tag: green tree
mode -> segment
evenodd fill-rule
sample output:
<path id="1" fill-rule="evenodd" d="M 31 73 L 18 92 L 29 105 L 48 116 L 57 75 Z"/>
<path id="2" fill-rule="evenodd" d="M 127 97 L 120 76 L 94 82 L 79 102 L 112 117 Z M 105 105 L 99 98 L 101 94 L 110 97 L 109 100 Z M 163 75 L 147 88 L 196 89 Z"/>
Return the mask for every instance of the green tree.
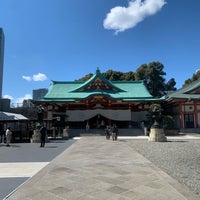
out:
<path id="1" fill-rule="evenodd" d="M 149 75 L 151 82 L 150 80 L 149 85 L 148 83 L 150 93 L 155 97 L 159 97 L 163 95 L 165 90 L 165 80 L 164 76 L 167 74 L 163 71 L 164 67 L 161 63 L 157 62 L 153 62 L 148 64 L 149 68 Z"/>
<path id="2" fill-rule="evenodd" d="M 135 79 L 135 73 L 130 71 L 128 72 L 122 73 L 124 72 L 109 70 L 107 71 L 103 73 L 102 73 L 105 78 L 111 81 L 134 81 Z M 77 80 L 74 81 L 86 81 L 94 75 L 91 73 L 89 74 L 88 74 L 81 78 Z"/>
<path id="3" fill-rule="evenodd" d="M 165 90 L 168 91 L 173 91 L 177 89 L 175 87 L 176 83 L 176 82 L 174 78 L 172 78 L 166 83 L 165 88 Z"/>
<path id="4" fill-rule="evenodd" d="M 125 73 L 117 71 L 109 70 L 107 72 L 103 73 L 103 76 L 107 79 L 111 81 L 131 81 L 135 80 L 135 76 L 134 72 L 128 71 L 130 72 L 125 72 Z"/>
<path id="5" fill-rule="evenodd" d="M 172 116 L 168 115 L 164 115 L 163 112 L 162 106 L 159 104 L 155 103 L 150 106 L 148 111 L 146 115 L 146 125 L 149 130 L 153 125 L 155 121 L 156 120 L 162 128 L 167 129 L 169 130 L 174 128 L 174 120 Z M 157 114 L 157 119 L 155 115 L 156 111 L 158 115 L 159 114 L 158 116 Z"/>
<path id="6" fill-rule="evenodd" d="M 103 73 L 102 73 L 105 78 L 111 81 L 126 81 L 143 80 L 147 88 L 153 97 L 160 97 L 164 95 L 169 91 L 173 91 L 177 89 L 175 87 L 176 83 L 175 80 L 176 79 L 172 78 L 167 82 L 165 82 L 165 77 L 166 73 L 163 71 L 164 67 L 162 63 L 158 62 L 150 62 L 152 63 L 142 65 L 135 71 L 137 72 L 128 71 L 130 72 L 124 72 L 109 70 Z M 90 73 L 83 77 L 75 81 L 87 81 L 93 74 Z"/>
<path id="7" fill-rule="evenodd" d="M 163 115 L 163 128 L 166 129 L 171 130 L 169 129 L 174 129 L 174 125 L 175 125 L 173 117 L 169 115 L 165 115 L 164 117 Z"/>
<path id="8" fill-rule="evenodd" d="M 122 75 L 122 80 L 129 81 L 134 81 L 135 79 L 135 73 L 130 71 L 125 73 Z"/>
<path id="9" fill-rule="evenodd" d="M 184 87 L 193 82 L 199 79 L 200 79 L 200 70 L 197 71 L 197 72 L 192 75 L 192 77 L 186 80 L 185 81 L 183 85 L 183 87 Z"/>
<path id="10" fill-rule="evenodd" d="M 166 74 L 163 70 L 164 70 L 164 67 L 162 63 L 158 62 L 150 62 L 152 63 L 142 65 L 136 70 L 135 75 L 135 79 L 138 80 L 143 80 L 146 85 L 147 88 L 152 95 L 152 96 L 156 97 L 160 97 L 167 93 L 169 89 L 172 90 L 176 90 L 175 85 L 176 84 L 175 79 L 172 78 L 171 80 L 166 83 L 164 78 Z"/>
<path id="11" fill-rule="evenodd" d="M 147 85 L 150 80 L 149 78 L 149 74 L 148 65 L 147 64 L 143 64 L 136 70 L 135 75 L 135 79 L 138 80 L 143 80 L 146 85 Z"/>
<path id="12" fill-rule="evenodd" d="M 81 78 L 74 81 L 83 81 L 84 82 L 91 78 L 93 75 L 94 74 L 90 73 Z"/>
<path id="13" fill-rule="evenodd" d="M 122 79 L 123 73 L 118 71 L 107 70 L 109 71 L 106 71 L 108 72 L 102 73 L 105 78 L 111 81 L 121 81 Z"/>
<path id="14" fill-rule="evenodd" d="M 147 126 L 149 130 L 150 129 L 154 123 L 155 121 L 156 120 L 161 126 L 163 117 L 162 112 L 163 110 L 160 104 L 154 103 L 156 104 L 153 104 L 150 106 L 148 111 L 146 115 L 147 122 Z"/>

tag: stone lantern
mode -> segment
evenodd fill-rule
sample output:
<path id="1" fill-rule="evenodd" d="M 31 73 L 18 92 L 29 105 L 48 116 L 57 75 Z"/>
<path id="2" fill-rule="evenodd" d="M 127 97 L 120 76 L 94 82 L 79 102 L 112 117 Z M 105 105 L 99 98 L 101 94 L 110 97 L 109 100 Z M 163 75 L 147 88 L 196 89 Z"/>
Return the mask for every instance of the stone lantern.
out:
<path id="1" fill-rule="evenodd" d="M 152 111 L 152 117 L 154 121 L 154 122 L 150 130 L 149 139 L 149 141 L 158 142 L 166 142 L 167 140 L 167 139 L 164 133 L 164 129 L 162 127 L 159 122 L 161 118 L 161 109 L 158 107 L 156 105 Z"/>

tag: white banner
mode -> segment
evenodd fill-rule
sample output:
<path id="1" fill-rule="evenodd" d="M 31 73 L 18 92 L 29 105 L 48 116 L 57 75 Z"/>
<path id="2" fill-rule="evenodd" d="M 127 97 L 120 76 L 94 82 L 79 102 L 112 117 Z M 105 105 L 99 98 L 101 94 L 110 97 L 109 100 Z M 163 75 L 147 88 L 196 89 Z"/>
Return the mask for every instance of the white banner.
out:
<path id="1" fill-rule="evenodd" d="M 112 120 L 123 121 L 130 121 L 131 119 L 131 111 L 129 110 L 110 110 L 96 109 L 94 110 L 67 110 L 66 112 L 69 121 L 84 121 L 89 119 L 99 114 L 107 118 Z"/>

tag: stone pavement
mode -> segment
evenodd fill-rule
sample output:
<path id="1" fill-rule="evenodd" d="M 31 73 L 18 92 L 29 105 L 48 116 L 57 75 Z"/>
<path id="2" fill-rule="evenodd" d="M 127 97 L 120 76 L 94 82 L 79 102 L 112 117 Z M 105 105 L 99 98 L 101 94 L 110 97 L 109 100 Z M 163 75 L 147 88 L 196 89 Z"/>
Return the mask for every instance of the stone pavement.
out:
<path id="1" fill-rule="evenodd" d="M 92 136 L 90 137 L 83 137 L 67 149 L 26 182 L 7 198 L 9 200 L 90 200 L 161 200 L 195 200 L 200 199 L 186 187 L 182 185 L 158 168 L 148 160 L 128 146 L 124 140 L 120 140 L 116 141 L 108 140 L 101 136 L 98 137 Z"/>

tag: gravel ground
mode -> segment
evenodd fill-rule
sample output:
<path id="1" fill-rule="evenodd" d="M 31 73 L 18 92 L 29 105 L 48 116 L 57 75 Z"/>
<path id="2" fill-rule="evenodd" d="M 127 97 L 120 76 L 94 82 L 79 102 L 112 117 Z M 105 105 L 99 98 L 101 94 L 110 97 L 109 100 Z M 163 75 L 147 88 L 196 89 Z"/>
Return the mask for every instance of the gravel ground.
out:
<path id="1" fill-rule="evenodd" d="M 153 163 L 162 170 L 177 180 L 191 189 L 196 194 L 200 195 L 200 140 L 169 140 L 166 142 L 152 142 L 145 140 L 127 140 L 128 145 Z"/>

